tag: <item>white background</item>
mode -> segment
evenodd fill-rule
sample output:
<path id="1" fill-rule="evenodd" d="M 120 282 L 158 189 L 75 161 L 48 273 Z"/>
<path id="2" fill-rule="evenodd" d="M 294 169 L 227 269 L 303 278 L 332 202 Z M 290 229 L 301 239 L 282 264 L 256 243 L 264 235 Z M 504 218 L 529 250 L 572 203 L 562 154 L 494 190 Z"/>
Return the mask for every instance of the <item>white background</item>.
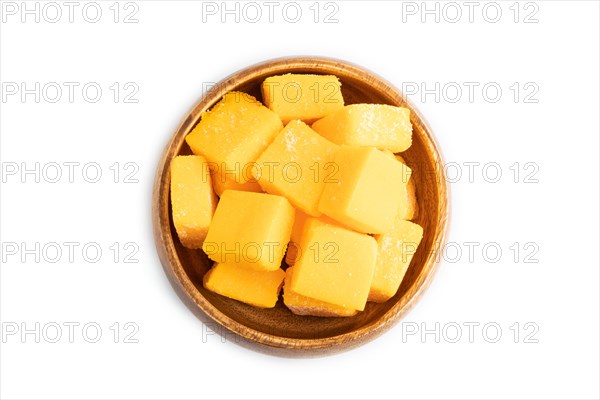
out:
<path id="1" fill-rule="evenodd" d="M 3 0 L 0 48 L 0 71 L 3 88 L 0 119 L 2 172 L 1 211 L 2 262 L 0 295 L 2 325 L 0 391 L 1 398 L 300 398 L 315 397 L 390 398 L 599 398 L 599 368 L 599 3 L 542 1 L 531 3 L 497 2 L 502 14 L 494 24 L 496 6 L 478 3 L 469 22 L 468 7 L 461 1 L 450 6 L 438 2 L 439 22 L 434 14 L 422 16 L 422 3 L 339 1 L 327 7 L 321 2 L 316 23 L 313 2 L 298 2 L 303 14 L 297 24 L 285 20 L 280 2 L 270 23 L 266 4 L 259 2 L 263 19 L 255 24 L 243 20 L 256 15 L 248 8 L 237 24 L 231 14 L 223 24 L 220 15 L 204 15 L 201 1 L 136 1 L 132 7 L 121 4 L 117 24 L 111 2 L 99 2 L 103 13 L 97 24 L 83 19 L 81 1 L 69 23 L 68 9 L 61 1 L 62 20 L 49 24 L 56 12 L 47 7 L 38 24 L 32 14 L 23 22 Z M 374 71 L 401 88 L 420 89 L 409 97 L 431 123 L 453 177 L 450 243 L 436 278 L 426 294 L 401 324 L 371 343 L 345 353 L 317 359 L 288 359 L 261 354 L 215 336 L 184 306 L 167 281 L 154 248 L 151 223 L 151 191 L 156 164 L 172 132 L 202 94 L 203 87 L 255 62 L 286 55 L 317 55 L 344 58 Z M 64 166 L 59 183 L 21 173 L 21 167 L 34 168 L 36 161 L 52 180 L 55 163 L 80 162 L 71 184 Z M 64 88 L 62 99 L 51 104 L 56 92 L 42 93 L 38 104 L 34 95 L 6 94 L 24 81 L 29 89 L 55 82 Z M 53 264 L 52 243 L 78 242 L 72 263 L 63 245 L 63 257 Z M 98 183 L 86 183 L 80 167 L 95 161 L 104 174 Z M 93 81 L 104 90 L 98 103 L 83 99 L 81 88 Z M 95 242 L 104 252 L 95 264 L 83 258 L 81 248 Z M 90 343 L 82 330 L 85 323 L 97 323 L 103 331 L 98 343 Z M 139 166 L 134 183 L 124 183 L 125 162 Z M 23 254 L 23 246 L 34 248 L 36 241 L 48 254 Z M 72 104 L 64 82 L 78 82 Z M 124 96 L 137 86 L 136 103 L 124 103 Z M 137 246 L 136 263 L 124 263 L 124 256 Z M 79 323 L 70 344 L 66 323 Z M 39 344 L 33 332 L 22 337 L 22 328 L 34 330 L 40 324 Z M 62 327 L 62 338 L 53 344 L 55 323 Z M 116 104 L 110 88 L 116 81 L 121 89 Z M 117 184 L 110 166 L 117 162 L 121 171 Z M 136 23 L 123 23 L 124 16 L 135 10 Z M 324 23 L 325 15 L 335 11 L 337 22 Z M 471 100 L 465 82 L 477 83 Z M 478 163 L 470 180 L 466 163 Z M 438 322 L 440 335 L 422 334 L 423 328 L 435 331 Z M 470 341 L 467 323 L 477 323 Z M 140 329 L 126 341 L 124 336 L 136 326 Z M 461 98 L 454 103 L 457 86 L 463 89 Z M 121 248 L 115 263 L 114 242 Z M 457 325 L 463 333 L 454 344 Z M 115 344 L 115 322 L 121 332 Z M 495 87 L 503 91 L 495 103 Z M 434 90 L 422 98 L 421 88 Z M 498 168 L 503 176 L 492 184 Z M 463 16 L 453 24 L 457 9 Z M 476 242 L 471 258 L 469 243 Z"/>

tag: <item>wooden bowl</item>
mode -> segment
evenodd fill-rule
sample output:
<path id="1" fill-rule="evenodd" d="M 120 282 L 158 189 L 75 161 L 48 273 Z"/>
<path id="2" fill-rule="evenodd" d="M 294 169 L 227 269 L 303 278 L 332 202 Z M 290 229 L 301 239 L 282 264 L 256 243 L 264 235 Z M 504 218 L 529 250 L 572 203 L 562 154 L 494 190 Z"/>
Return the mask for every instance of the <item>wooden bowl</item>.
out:
<path id="1" fill-rule="evenodd" d="M 428 286 L 437 268 L 436 251 L 443 246 L 447 223 L 448 195 L 440 154 L 430 130 L 418 112 L 395 88 L 378 76 L 360 67 L 340 60 L 312 57 L 277 59 L 251 66 L 226 78 L 205 95 L 186 117 L 172 137 L 158 165 L 153 192 L 153 217 L 154 235 L 159 257 L 173 286 L 184 301 L 212 330 L 237 342 L 261 351 L 279 349 L 273 353 L 292 355 L 299 352 L 312 354 L 351 348 L 372 339 L 391 327 L 405 315 Z M 200 115 L 218 102 L 225 93 L 234 90 L 247 92 L 261 100 L 260 85 L 266 77 L 286 73 L 334 74 L 340 79 L 344 98 L 347 104 L 358 103 L 377 103 L 408 107 L 411 111 L 411 119 L 413 126 L 413 145 L 402 154 L 413 171 L 415 182 L 419 212 L 415 222 L 424 227 L 424 237 L 414 257 L 397 294 L 390 300 L 382 304 L 368 303 L 365 310 L 353 317 L 339 318 L 325 318 L 293 315 L 283 304 L 281 298 L 274 309 L 259 309 L 208 291 L 202 286 L 202 277 L 212 264 L 202 251 L 186 249 L 180 244 L 172 221 L 169 194 L 170 175 L 168 166 L 175 155 L 192 154 L 184 139 L 200 119 Z M 240 336 L 231 335 L 231 331 Z"/>

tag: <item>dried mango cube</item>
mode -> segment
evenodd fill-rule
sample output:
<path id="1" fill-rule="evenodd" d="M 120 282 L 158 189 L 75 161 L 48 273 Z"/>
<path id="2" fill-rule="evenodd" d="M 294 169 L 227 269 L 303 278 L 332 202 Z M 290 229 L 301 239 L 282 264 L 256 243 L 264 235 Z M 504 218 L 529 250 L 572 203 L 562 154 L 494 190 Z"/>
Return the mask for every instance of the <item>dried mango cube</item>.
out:
<path id="1" fill-rule="evenodd" d="M 200 121 L 186 138 L 186 141 L 194 153 L 205 156 L 208 161 L 212 163 L 212 169 L 218 172 L 231 174 L 237 183 L 244 183 L 253 178 L 248 171 L 249 167 L 283 127 L 278 115 L 264 106 L 252 96 L 239 92 L 229 92 L 209 111 L 202 114 Z"/>
<path id="2" fill-rule="evenodd" d="M 347 309 L 364 310 L 372 280 L 377 254 L 377 245 L 373 237 L 340 227 L 327 224 L 312 217 L 305 225 L 300 244 L 301 251 L 294 267 L 294 271 L 291 283 L 291 290 L 300 295 L 336 305 Z"/>
<path id="3" fill-rule="evenodd" d="M 233 263 L 237 265 L 262 270 L 273 271 L 280 267 L 287 245 L 289 241 L 294 220 L 294 209 L 284 197 L 268 194 L 230 190 L 226 190 L 222 195 L 218 204 L 202 248 L 209 258 L 219 263 Z"/>
<path id="4" fill-rule="evenodd" d="M 309 124 L 335 111 L 343 108 L 344 102 L 341 90 L 341 84 L 338 78 L 332 75 L 290 74 L 274 76 L 265 79 L 261 87 L 263 99 L 267 107 L 279 115 L 284 124 L 296 118 Z"/>
<path id="5" fill-rule="evenodd" d="M 413 220 L 418 214 L 418 205 L 416 199 L 416 189 L 413 176 L 411 175 L 403 189 L 398 208 L 398 218 L 405 220 Z M 383 152 L 390 157 L 394 158 L 406 166 L 408 165 L 403 157 L 387 150 Z"/>
<path id="6" fill-rule="evenodd" d="M 273 271 L 260 271 L 248 268 L 241 267 L 235 264 L 215 264 L 205 275 L 203 279 L 203 284 L 206 289 L 222 295 L 257 307 L 266 308 L 271 308 L 275 306 L 285 277 L 285 273 L 281 268 Z"/>
<path id="7" fill-rule="evenodd" d="M 326 317 L 343 317 L 356 315 L 357 311 L 353 309 L 344 307 L 303 296 L 293 291 L 291 287 L 291 282 L 293 274 L 293 267 L 289 267 L 286 271 L 286 275 L 284 283 L 283 294 L 284 303 L 294 314 L 301 315 L 306 315 Z"/>
<path id="8" fill-rule="evenodd" d="M 398 218 L 406 220 L 412 220 L 417 217 L 418 213 L 418 205 L 416 195 L 416 188 L 414 182 L 414 178 L 411 173 L 411 175 L 406 184 L 405 193 L 401 196 L 401 200 L 399 204 L 399 209 Z M 395 155 L 395 158 L 400 162 L 406 166 L 408 165 L 402 156 L 399 155 Z"/>
<path id="9" fill-rule="evenodd" d="M 377 260 L 368 299 L 369 301 L 380 302 L 385 302 L 396 294 L 420 242 L 423 235 L 423 231 L 422 227 L 412 222 L 397 218 L 393 227 L 389 232 L 375 236 L 378 248 Z"/>
<path id="10" fill-rule="evenodd" d="M 256 161 L 255 175 L 260 185 L 266 192 L 285 196 L 292 204 L 306 213 L 313 216 L 320 216 L 321 214 L 318 210 L 318 203 L 325 184 L 329 179 L 328 171 L 333 170 L 333 157 L 338 146 L 330 142 L 319 135 L 303 122 L 295 120 L 287 124 Z"/>
<path id="11" fill-rule="evenodd" d="M 180 240 L 184 247 L 195 249 L 201 248 L 203 242 L 207 234 L 216 206 L 216 199 L 212 188 L 208 165 L 203 156 L 177 156 L 172 159 L 170 166 L 171 181 L 170 187 L 173 222 Z"/>
<path id="12" fill-rule="evenodd" d="M 410 121 L 410 110 L 406 108 L 379 104 L 354 104 L 347 106 L 340 110 L 330 114 L 312 124 L 312 129 L 334 143 L 377 147 L 381 149 L 388 149 L 395 153 L 404 151 L 412 145 L 412 125 Z"/>
<path id="13" fill-rule="evenodd" d="M 372 147 L 351 146 L 343 145 L 338 150 L 334 158 L 334 163 L 338 169 L 334 178 L 336 183 L 326 183 L 319 204 L 319 211 L 326 215 L 355 230 L 365 233 L 383 233 L 391 229 L 393 223 L 398 213 L 398 207 L 411 171 L 407 166 L 387 156 L 382 152 Z"/>

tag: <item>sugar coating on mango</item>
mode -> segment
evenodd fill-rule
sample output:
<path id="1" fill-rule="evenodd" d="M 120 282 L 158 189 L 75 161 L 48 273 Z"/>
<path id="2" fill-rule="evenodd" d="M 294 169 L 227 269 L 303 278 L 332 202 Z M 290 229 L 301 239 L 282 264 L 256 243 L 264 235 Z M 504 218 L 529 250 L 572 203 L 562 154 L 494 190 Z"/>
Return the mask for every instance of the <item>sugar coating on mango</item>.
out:
<path id="1" fill-rule="evenodd" d="M 235 264 L 216 264 L 203 276 L 203 284 L 206 289 L 219 294 L 257 307 L 266 308 L 271 308 L 275 306 L 285 277 L 285 273 L 281 268 L 273 271 L 260 271 L 242 267 Z"/>
<path id="2" fill-rule="evenodd" d="M 406 108 L 379 104 L 354 104 L 347 106 L 340 110 L 328 115 L 312 124 L 312 128 L 317 132 L 334 143 L 376 147 L 382 149 L 388 149 L 395 153 L 404 151 L 412 145 L 412 125 L 410 121 L 410 110 Z"/>
<path id="3" fill-rule="evenodd" d="M 248 167 L 268 145 L 274 137 L 283 127 L 278 115 L 264 106 L 252 96 L 239 92 L 229 92 L 209 111 L 202 114 L 200 121 L 186 138 L 186 141 L 194 153 L 205 156 L 208 161 L 212 163 L 212 169 L 219 173 L 228 173 L 237 182 L 244 183 L 252 179 Z"/>
<path id="4" fill-rule="evenodd" d="M 287 124 L 255 162 L 257 167 L 253 169 L 260 185 L 266 192 L 287 197 L 292 204 L 306 213 L 313 216 L 318 216 L 322 214 L 318 210 L 319 199 L 324 187 L 335 167 L 332 161 L 338 146 L 323 138 L 302 121 L 294 120 Z"/>
<path id="5" fill-rule="evenodd" d="M 318 207 L 322 213 L 357 231 L 365 233 L 383 233 L 390 230 L 393 222 L 398 213 L 398 209 L 405 186 L 410 176 L 411 171 L 408 167 L 373 147 L 350 146 L 344 145 L 337 150 L 334 160 L 337 170 L 334 183 L 326 183 Z"/>
<path id="6" fill-rule="evenodd" d="M 318 300 L 301 295 L 293 291 L 291 287 L 291 283 L 294 267 L 289 267 L 286 271 L 286 275 L 284 283 L 283 294 L 284 303 L 294 314 L 301 315 L 307 315 L 325 317 L 344 317 L 356 315 L 357 311 L 353 309 L 343 307 Z"/>
<path id="7" fill-rule="evenodd" d="M 209 258 L 219 263 L 230 263 L 259 270 L 273 271 L 279 269 L 288 243 L 290 238 L 294 220 L 294 209 L 284 197 L 269 194 L 229 190 L 225 190 L 221 197 L 215 212 L 202 248 Z"/>
<path id="8" fill-rule="evenodd" d="M 300 244 L 300 253 L 294 265 L 294 271 L 291 283 L 291 290 L 300 295 L 336 305 L 341 307 L 360 311 L 364 310 L 371 285 L 377 254 L 377 245 L 373 237 L 340 227 L 327 224 L 312 217 L 305 225 Z"/>
<path id="9" fill-rule="evenodd" d="M 178 236 L 183 246 L 188 248 L 195 249 L 201 248 L 209 229 L 217 202 L 212 187 L 208 165 L 203 156 L 178 156 L 172 159 L 170 166 L 171 181 L 170 186 L 171 201 L 173 222 Z"/>
<path id="10" fill-rule="evenodd" d="M 262 96 L 266 106 L 278 114 L 284 124 L 295 119 L 301 120 L 309 124 L 323 117 L 344 107 L 344 101 L 341 90 L 341 84 L 338 78 L 332 75 L 290 74 L 274 76 L 265 79 L 261 87 Z"/>
<path id="11" fill-rule="evenodd" d="M 397 218 L 392 228 L 389 232 L 379 235 L 375 235 L 378 248 L 377 260 L 368 299 L 369 301 L 378 302 L 385 302 L 395 295 L 404 277 L 412 259 L 423 236 L 423 231 L 422 227 L 414 223 Z"/>

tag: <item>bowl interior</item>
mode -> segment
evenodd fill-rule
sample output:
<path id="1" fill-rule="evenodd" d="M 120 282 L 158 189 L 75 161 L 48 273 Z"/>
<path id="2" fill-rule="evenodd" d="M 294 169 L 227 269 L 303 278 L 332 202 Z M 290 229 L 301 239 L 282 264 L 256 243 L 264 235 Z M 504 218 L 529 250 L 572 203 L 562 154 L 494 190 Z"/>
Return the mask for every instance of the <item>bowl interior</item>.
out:
<path id="1" fill-rule="evenodd" d="M 167 253 L 172 253 L 167 259 L 165 269 L 175 278 L 186 293 L 203 311 L 223 325 L 241 335 L 266 344 L 284 347 L 298 347 L 325 346 L 323 339 L 341 338 L 342 343 L 378 331 L 385 325 L 399 318 L 411 306 L 415 296 L 424 288 L 435 268 L 435 261 L 432 256 L 433 251 L 442 239 L 445 228 L 445 188 L 440 180 L 439 155 L 423 122 L 412 107 L 406 103 L 398 91 L 373 75 L 353 66 L 329 61 L 314 62 L 287 60 L 250 68 L 230 77 L 206 95 L 199 105 L 193 110 L 174 137 L 164 158 L 157 177 L 158 190 L 163 192 L 158 206 L 159 220 L 169 223 L 165 237 L 160 237 L 160 244 Z M 410 265 L 399 290 L 393 298 L 382 304 L 368 303 L 365 310 L 353 317 L 337 318 L 325 318 L 293 315 L 284 305 L 281 297 L 274 309 L 259 309 L 208 291 L 202 286 L 202 278 L 212 264 L 202 251 L 186 249 L 179 243 L 171 216 L 170 201 L 168 201 L 168 165 L 174 155 L 192 153 L 183 139 L 198 121 L 200 113 L 218 102 L 224 92 L 234 89 L 248 93 L 261 100 L 260 85 L 267 76 L 288 73 L 336 74 L 341 81 L 343 94 L 346 104 L 363 103 L 389 104 L 411 108 L 411 118 L 413 125 L 413 145 L 402 155 L 412 169 L 417 193 L 418 215 L 414 221 L 424 228 L 424 237 Z"/>

